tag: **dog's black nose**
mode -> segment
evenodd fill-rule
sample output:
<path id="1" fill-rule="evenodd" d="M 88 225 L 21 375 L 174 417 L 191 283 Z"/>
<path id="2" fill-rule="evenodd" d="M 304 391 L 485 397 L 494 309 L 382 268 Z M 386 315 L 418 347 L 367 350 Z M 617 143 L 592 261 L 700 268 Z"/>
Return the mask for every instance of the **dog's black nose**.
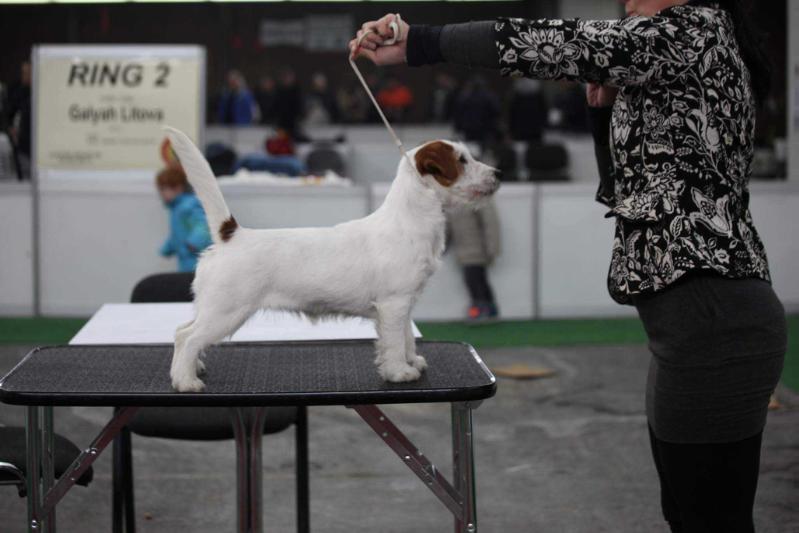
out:
<path id="1" fill-rule="evenodd" d="M 495 170 L 494 171 L 494 176 L 497 180 L 501 181 L 503 178 L 503 173 L 501 170 L 497 169 Z"/>

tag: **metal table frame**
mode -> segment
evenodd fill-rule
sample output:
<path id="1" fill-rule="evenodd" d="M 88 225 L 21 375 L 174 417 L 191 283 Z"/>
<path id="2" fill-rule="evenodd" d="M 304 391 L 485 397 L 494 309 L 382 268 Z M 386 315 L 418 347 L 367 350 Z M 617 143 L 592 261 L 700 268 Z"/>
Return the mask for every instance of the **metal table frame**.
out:
<path id="1" fill-rule="evenodd" d="M 167 378 L 136 388 L 128 374 L 107 373 L 108 350 L 125 350 L 115 359 L 128 366 L 133 359 L 141 378 L 167 366 L 172 346 L 117 345 L 49 347 L 34 350 L 0 381 L 0 401 L 26 407 L 26 473 L 28 532 L 55 532 L 57 504 L 114 439 L 120 435 L 141 406 L 228 406 L 236 442 L 237 500 L 237 532 L 242 533 L 262 533 L 262 433 L 268 406 L 292 406 L 337 405 L 353 409 L 453 515 L 455 533 L 476 533 L 477 527 L 472 411 L 496 393 L 496 380 L 472 347 L 460 343 L 422 342 L 420 346 L 433 361 L 423 384 L 377 386 L 372 373 L 351 373 L 372 361 L 373 344 L 356 341 L 338 344 L 338 352 L 319 351 L 319 343 L 277 343 L 219 346 L 207 356 L 242 368 L 252 365 L 292 365 L 295 357 L 303 357 L 308 369 L 326 369 L 332 359 L 349 381 L 340 389 L 337 382 L 316 381 L 297 390 L 295 382 L 258 382 L 247 386 L 236 376 L 204 393 L 173 393 Z M 453 476 L 450 482 L 441 472 L 380 409 L 381 404 L 450 403 Z M 56 481 L 54 474 L 54 439 L 53 408 L 57 405 L 117 406 L 108 423 Z M 74 352 L 77 363 L 60 366 Z M 56 379 L 41 379 L 55 368 Z M 447 365 L 460 365 L 453 375 Z"/>
<path id="2" fill-rule="evenodd" d="M 459 402 L 451 404 L 452 420 L 453 480 L 449 482 L 436 466 L 417 448 L 377 405 L 349 405 L 399 457 L 406 465 L 433 493 L 453 515 L 455 533 L 473 533 L 477 531 L 472 412 L 481 402 Z M 132 418 L 139 408 L 134 406 L 121 407 L 87 448 L 82 451 L 59 480 L 55 483 L 53 459 L 53 406 L 28 406 L 26 422 L 27 458 L 27 511 L 29 532 L 56 532 L 56 505 Z M 242 533 L 259 533 L 263 532 L 261 484 L 262 479 L 261 442 L 266 409 L 262 407 L 231 407 L 237 455 L 237 532 Z"/>

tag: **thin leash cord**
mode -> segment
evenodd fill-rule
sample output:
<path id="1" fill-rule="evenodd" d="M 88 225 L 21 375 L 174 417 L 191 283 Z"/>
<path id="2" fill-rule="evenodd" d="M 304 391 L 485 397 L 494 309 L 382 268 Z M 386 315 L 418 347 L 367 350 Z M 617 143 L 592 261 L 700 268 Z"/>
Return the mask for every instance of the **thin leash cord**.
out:
<path id="1" fill-rule="evenodd" d="M 349 63 L 378 113 L 383 123 L 393 139 L 401 154 L 417 174 L 419 173 L 403 146 L 402 142 L 392 127 L 364 78 L 352 55 L 349 58 Z M 396 14 L 396 21 L 391 24 L 394 36 L 386 43 L 393 44 L 401 39 L 398 21 L 401 20 L 399 14 Z M 367 29 L 362 35 L 357 44 L 359 46 L 365 37 L 370 33 L 375 31 L 371 29 Z"/>

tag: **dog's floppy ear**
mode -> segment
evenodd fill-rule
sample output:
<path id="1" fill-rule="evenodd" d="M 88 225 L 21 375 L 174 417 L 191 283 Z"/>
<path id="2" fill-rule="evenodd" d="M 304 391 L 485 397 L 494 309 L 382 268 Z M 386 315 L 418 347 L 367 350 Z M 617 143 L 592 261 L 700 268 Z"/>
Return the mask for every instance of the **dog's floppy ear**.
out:
<path id="1" fill-rule="evenodd" d="M 420 175 L 432 175 L 438 183 L 445 187 L 449 187 L 455 183 L 462 173 L 462 166 L 457 159 L 456 153 L 452 146 L 447 143 L 440 141 L 434 141 L 425 145 L 415 153 L 415 159 L 416 167 Z"/>

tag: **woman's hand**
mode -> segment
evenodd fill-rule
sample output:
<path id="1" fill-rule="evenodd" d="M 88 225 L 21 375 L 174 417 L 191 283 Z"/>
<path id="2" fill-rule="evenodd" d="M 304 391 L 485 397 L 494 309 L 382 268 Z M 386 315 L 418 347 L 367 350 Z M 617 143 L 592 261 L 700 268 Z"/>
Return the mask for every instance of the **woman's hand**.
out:
<path id="1" fill-rule="evenodd" d="M 587 101 L 589 107 L 611 107 L 615 101 L 619 90 L 618 88 L 591 83 L 588 83 L 586 91 Z"/>
<path id="2" fill-rule="evenodd" d="M 388 14 L 378 20 L 366 22 L 358 32 L 356 38 L 350 41 L 349 46 L 351 57 L 356 58 L 364 56 L 379 66 L 406 63 L 406 48 L 409 25 L 394 14 Z M 390 26 L 392 22 L 397 22 L 399 29 L 399 39 L 392 45 L 383 44 L 394 36 Z"/>

